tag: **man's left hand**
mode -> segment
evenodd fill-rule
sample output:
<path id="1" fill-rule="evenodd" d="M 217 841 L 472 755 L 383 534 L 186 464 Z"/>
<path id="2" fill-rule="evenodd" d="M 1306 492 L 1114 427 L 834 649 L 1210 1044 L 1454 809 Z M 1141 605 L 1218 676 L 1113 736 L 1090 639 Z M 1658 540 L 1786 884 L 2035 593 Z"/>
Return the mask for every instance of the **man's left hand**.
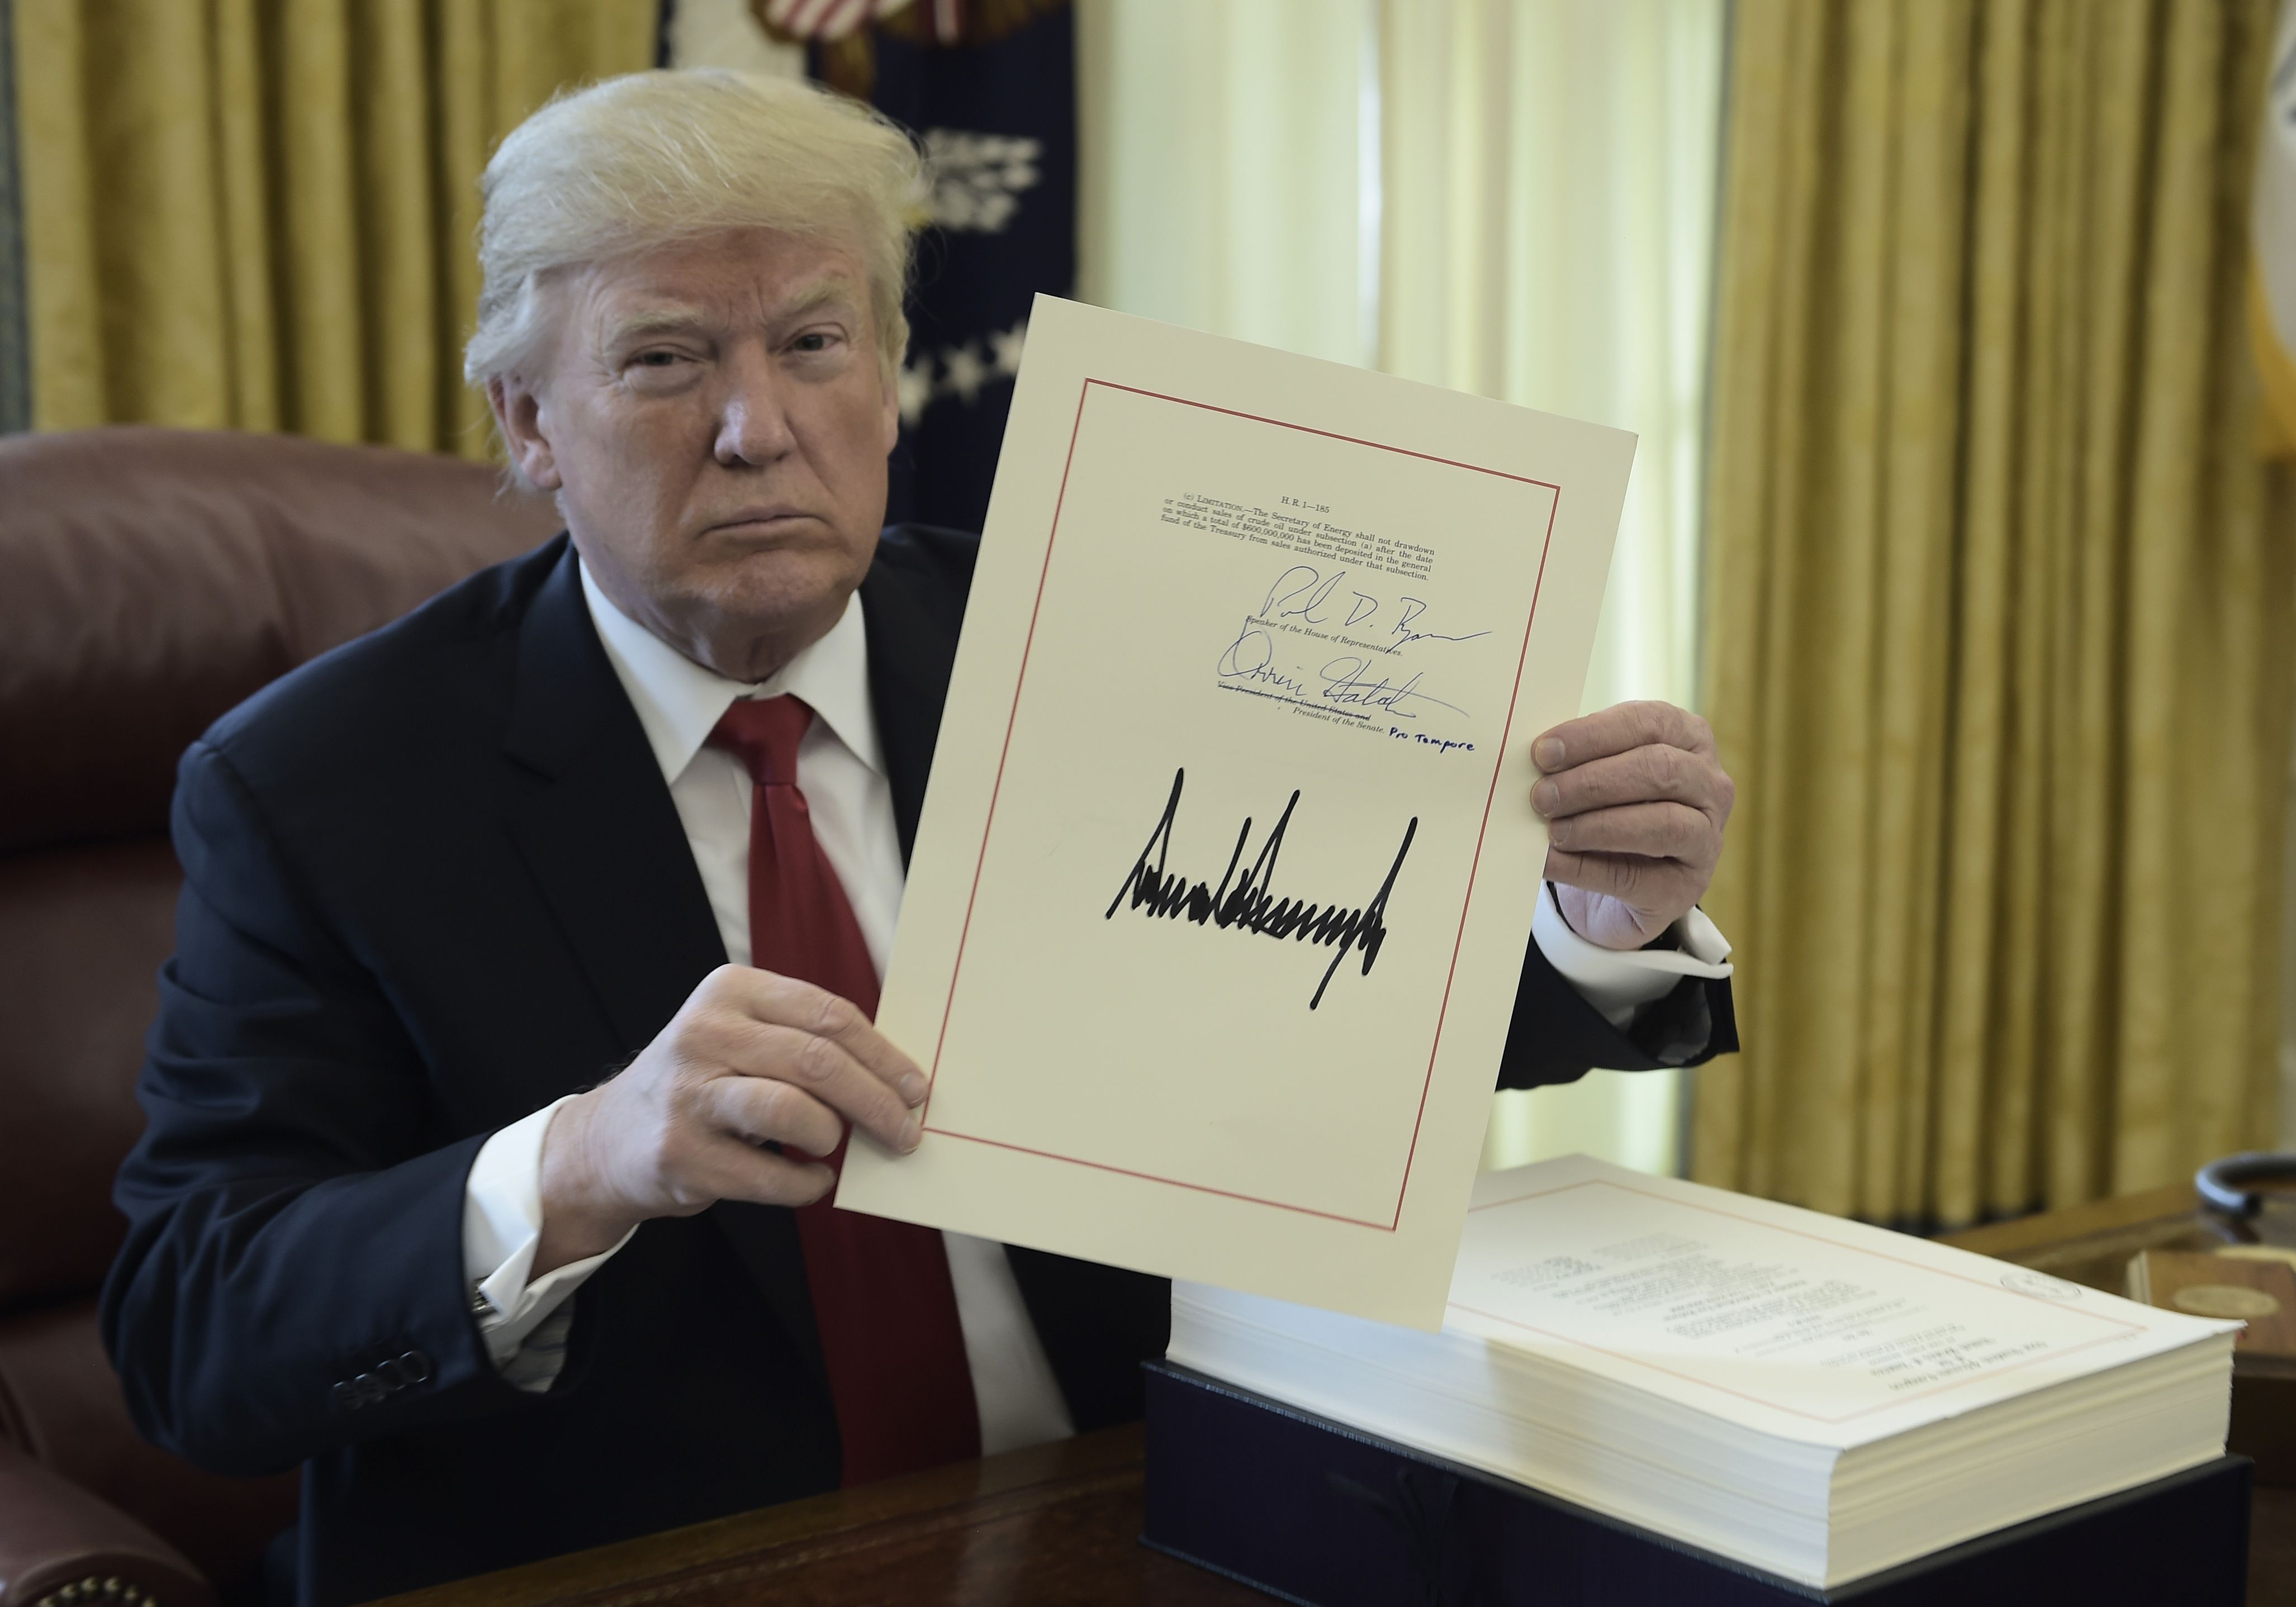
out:
<path id="1" fill-rule="evenodd" d="M 1574 931 L 1602 947 L 1626 951 L 1647 945 L 1694 907 L 1711 879 L 1735 794 L 1733 782 L 1718 763 L 1712 733 L 1704 720 L 1669 703 L 1628 702 L 1557 726 L 1535 741 L 1531 755 L 1544 776 L 1531 790 L 1531 804 L 1548 823 L 1551 844 L 1544 874 L 1554 886 L 1561 912 Z"/>

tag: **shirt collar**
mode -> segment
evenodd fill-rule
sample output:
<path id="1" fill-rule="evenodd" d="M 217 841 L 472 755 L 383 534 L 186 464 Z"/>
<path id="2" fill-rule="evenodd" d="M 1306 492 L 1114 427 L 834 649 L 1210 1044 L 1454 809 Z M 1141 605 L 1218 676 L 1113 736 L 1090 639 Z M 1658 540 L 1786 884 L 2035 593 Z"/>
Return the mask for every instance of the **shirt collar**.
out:
<path id="1" fill-rule="evenodd" d="M 599 588 L 586 564 L 578 564 L 584 596 L 611 664 L 633 706 L 666 781 L 676 782 L 733 701 L 740 698 L 791 693 L 804 700 L 834 736 L 873 772 L 885 773 L 868 694 L 866 626 L 857 597 L 850 598 L 835 626 L 765 682 L 752 685 L 733 681 L 693 661 L 623 613 Z"/>

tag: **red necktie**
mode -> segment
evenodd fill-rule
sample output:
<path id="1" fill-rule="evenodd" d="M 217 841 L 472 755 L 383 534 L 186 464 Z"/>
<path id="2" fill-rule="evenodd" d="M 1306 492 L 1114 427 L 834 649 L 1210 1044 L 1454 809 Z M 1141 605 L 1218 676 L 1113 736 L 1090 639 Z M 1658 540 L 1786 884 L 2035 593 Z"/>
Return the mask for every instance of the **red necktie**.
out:
<path id="1" fill-rule="evenodd" d="M 806 1273 L 840 1431 L 844 1484 L 851 1486 L 980 1455 L 977 1410 L 942 1237 L 936 1230 L 833 1209 L 826 1198 L 796 1212 Z M 806 799 L 796 783 L 798 747 L 813 717 L 812 709 L 792 695 L 734 701 L 709 739 L 742 758 L 754 781 L 749 872 L 753 965 L 814 983 L 844 997 L 873 1017 L 880 996 L 875 970 L 844 890 L 814 835 Z M 828 1164 L 841 1168 L 842 1141 Z"/>

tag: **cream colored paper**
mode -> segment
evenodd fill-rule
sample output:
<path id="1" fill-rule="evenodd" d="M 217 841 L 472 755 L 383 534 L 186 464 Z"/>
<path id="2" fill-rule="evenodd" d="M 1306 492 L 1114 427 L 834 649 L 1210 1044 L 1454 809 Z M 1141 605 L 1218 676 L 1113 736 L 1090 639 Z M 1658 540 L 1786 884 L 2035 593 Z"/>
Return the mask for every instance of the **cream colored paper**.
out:
<path id="1" fill-rule="evenodd" d="M 1634 447 L 1626 433 L 1043 297 L 1036 302 L 878 1023 L 933 1076 L 923 1144 L 906 1158 L 855 1142 L 837 1198 L 840 1206 L 1431 1329 L 1439 1326 L 1532 917 L 1546 838 L 1529 803 L 1531 739 L 1576 711 Z"/>
<path id="2" fill-rule="evenodd" d="M 1581 1154 L 1479 1178 L 1454 1274 L 1447 1326 L 1456 1333 L 1546 1357 L 1779 1439 L 1845 1449 L 2236 1330 L 2236 1325 L 2157 1309 L 2013 1265 L 1889 1230 L 1671 1178 L 1644 1176 Z"/>

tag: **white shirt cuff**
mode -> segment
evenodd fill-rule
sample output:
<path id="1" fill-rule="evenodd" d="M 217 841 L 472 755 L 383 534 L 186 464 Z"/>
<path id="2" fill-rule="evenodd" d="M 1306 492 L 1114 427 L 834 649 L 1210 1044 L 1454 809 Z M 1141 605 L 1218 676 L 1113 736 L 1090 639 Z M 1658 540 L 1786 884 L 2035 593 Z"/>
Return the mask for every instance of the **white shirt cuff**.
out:
<path id="1" fill-rule="evenodd" d="M 496 1132 L 479 1151 L 466 1181 L 463 1230 L 463 1265 L 480 1335 L 497 1369 L 509 1375 L 529 1338 L 600 1266 L 628 1242 L 629 1234 L 603 1253 L 562 1266 L 530 1282 L 528 1277 L 538 1246 L 542 1213 L 539 1193 L 542 1147 L 550 1121 L 565 1098 Z M 513 1380 L 522 1388 L 546 1389 L 557 1373 L 554 1356 L 545 1372 L 521 1365 Z M 564 1324 L 554 1324 L 555 1349 L 562 1347 Z"/>
<path id="2" fill-rule="evenodd" d="M 1615 1029 L 1627 1030 L 1637 1009 L 1669 995 L 1686 976 L 1718 980 L 1731 976 L 1730 945 L 1705 913 L 1694 907 L 1671 929 L 1681 947 L 1677 949 L 1613 950 L 1591 942 L 1574 932 L 1562 916 L 1552 884 L 1543 881 L 1533 927 L 1534 939 L 1549 963 Z"/>

